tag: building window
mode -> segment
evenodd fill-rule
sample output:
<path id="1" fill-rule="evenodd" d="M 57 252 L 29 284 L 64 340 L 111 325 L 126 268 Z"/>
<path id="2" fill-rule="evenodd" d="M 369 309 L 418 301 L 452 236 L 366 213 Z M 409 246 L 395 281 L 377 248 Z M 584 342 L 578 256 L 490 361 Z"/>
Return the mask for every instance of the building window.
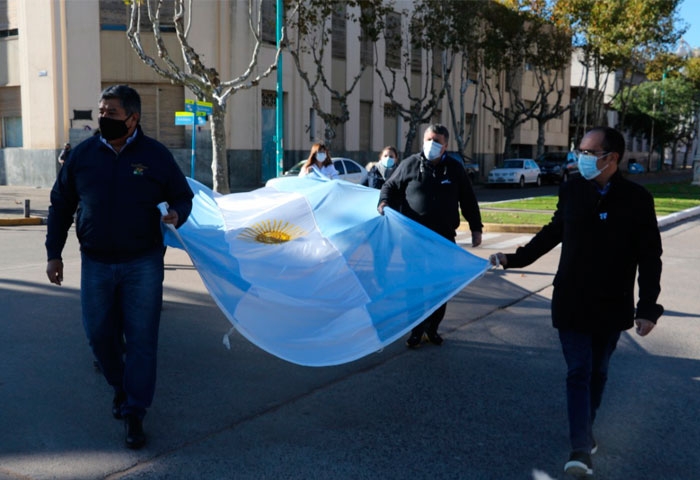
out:
<path id="1" fill-rule="evenodd" d="M 276 0 L 262 0 L 261 11 L 261 38 L 264 43 L 276 45 Z"/>
<path id="2" fill-rule="evenodd" d="M 126 31 L 130 22 L 131 6 L 126 4 L 123 0 L 99 0 L 100 26 L 102 30 L 107 30 Z M 174 19 L 174 2 L 163 2 L 160 9 L 160 32 L 175 32 Z M 141 4 L 141 20 L 140 25 L 141 29 L 152 29 L 152 24 L 149 19 L 146 5 Z"/>
<path id="3" fill-rule="evenodd" d="M 442 78 L 443 74 L 443 50 L 437 49 L 433 49 L 433 66 L 432 68 L 433 76 L 440 78 Z"/>
<path id="4" fill-rule="evenodd" d="M 18 32 L 18 22 L 16 5 L 19 4 L 19 0 L 0 0 L 0 37 L 17 36 Z"/>
<path id="5" fill-rule="evenodd" d="M 21 117 L 11 117 L 0 117 L 0 121 L 2 128 L 1 142 L 0 146 L 3 148 L 19 147 L 23 147 L 22 122 Z"/>
<path id="6" fill-rule="evenodd" d="M 411 72 L 416 73 L 421 73 L 422 67 L 422 57 L 423 51 L 421 47 L 417 45 L 413 45 L 411 49 Z"/>
<path id="7" fill-rule="evenodd" d="M 360 130 L 359 147 L 361 151 L 370 151 L 372 143 L 372 102 L 366 101 L 360 101 Z"/>
<path id="8" fill-rule="evenodd" d="M 401 14 L 395 12 L 391 12 L 386 15 L 385 36 L 385 46 L 386 52 L 385 57 L 385 67 L 397 69 L 401 67 L 401 51 L 402 47 L 401 30 Z"/>
<path id="9" fill-rule="evenodd" d="M 360 39 L 360 55 L 361 65 L 366 67 L 370 67 L 374 65 L 374 43 L 367 35 L 363 29 Z"/>
<path id="10" fill-rule="evenodd" d="M 277 95 L 275 91 L 267 90 L 262 90 L 262 108 L 276 108 Z"/>
<path id="11" fill-rule="evenodd" d="M 346 5 L 340 1 L 333 10 L 332 19 L 332 57 L 338 59 L 346 59 Z"/>

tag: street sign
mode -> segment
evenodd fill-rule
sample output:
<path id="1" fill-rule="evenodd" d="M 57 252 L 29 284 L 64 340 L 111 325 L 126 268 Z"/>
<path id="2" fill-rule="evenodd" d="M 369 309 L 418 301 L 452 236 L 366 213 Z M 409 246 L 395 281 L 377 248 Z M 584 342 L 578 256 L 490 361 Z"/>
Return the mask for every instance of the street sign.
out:
<path id="1" fill-rule="evenodd" d="M 206 124 L 207 120 L 207 114 L 204 112 L 197 111 L 195 115 L 195 112 L 181 111 L 179 112 L 175 112 L 175 125 L 192 125 L 196 117 L 196 125 L 202 125 Z"/>
<path id="2" fill-rule="evenodd" d="M 185 111 L 176 111 L 175 114 L 175 125 L 192 125 L 194 122 L 194 113 Z"/>
<path id="3" fill-rule="evenodd" d="M 213 111 L 213 104 L 210 102 L 199 101 L 195 101 L 190 99 L 185 99 L 185 110 L 189 112 L 203 112 L 206 114 L 211 114 Z"/>
<path id="4" fill-rule="evenodd" d="M 190 125 L 194 127 L 194 125 L 203 125 L 207 123 L 208 115 L 213 113 L 213 105 L 211 102 L 197 101 L 190 99 L 185 99 L 185 111 L 181 111 L 175 112 L 175 125 Z M 195 179 L 196 138 L 196 128 L 192 128 L 191 164 L 191 178 Z"/>

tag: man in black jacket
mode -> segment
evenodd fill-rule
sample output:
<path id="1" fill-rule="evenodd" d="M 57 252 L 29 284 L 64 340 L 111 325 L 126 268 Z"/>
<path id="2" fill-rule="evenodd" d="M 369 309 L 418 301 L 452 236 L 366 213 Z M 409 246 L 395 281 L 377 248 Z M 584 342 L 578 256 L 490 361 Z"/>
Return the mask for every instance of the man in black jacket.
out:
<path id="1" fill-rule="evenodd" d="M 472 247 L 481 245 L 482 229 L 480 210 L 470 181 L 467 175 L 463 164 L 445 154 L 449 138 L 449 132 L 445 126 L 438 124 L 431 124 L 425 131 L 422 152 L 410 156 L 402 161 L 395 171 L 382 187 L 379 198 L 378 211 L 383 214 L 384 207 L 388 206 L 423 225 L 451 241 L 455 241 L 456 231 L 460 224 L 460 211 L 469 224 L 472 235 Z M 417 348 L 424 339 L 439 346 L 444 341 L 437 331 L 446 311 L 446 302 L 420 324 L 414 328 L 406 343 L 409 348 Z"/>
<path id="2" fill-rule="evenodd" d="M 637 334 L 644 336 L 650 332 L 663 312 L 663 307 L 657 303 L 660 287 L 662 245 L 652 196 L 645 188 L 623 178 L 618 168 L 625 151 L 624 137 L 617 131 L 608 127 L 596 127 L 589 131 L 581 141 L 578 162 L 581 175 L 561 184 L 557 209 L 551 221 L 526 245 L 507 255 L 500 252 L 491 256 L 491 262 L 504 268 L 520 268 L 529 265 L 561 242 L 562 246 L 558 270 L 554 279 L 551 309 L 553 326 L 558 329 L 561 346 L 567 365 L 567 398 L 571 454 L 564 471 L 576 475 L 592 475 L 591 455 L 598 449 L 591 430 L 607 379 L 609 362 L 621 333 L 635 325 Z M 638 275 L 639 301 L 634 306 L 634 281 Z"/>
<path id="3" fill-rule="evenodd" d="M 128 86 L 120 85 L 103 90 L 99 104 L 99 134 L 88 138 L 70 151 L 52 189 L 46 241 L 48 263 L 46 272 L 50 282 L 61 286 L 63 279 L 62 251 L 75 213 L 76 230 L 81 252 L 81 302 L 83 323 L 92 350 L 107 381 L 114 389 L 112 413 L 115 418 L 125 420 L 127 447 L 137 449 L 145 444 L 142 421 L 152 401 L 155 389 L 157 348 L 164 272 L 161 221 L 178 227 L 186 221 L 191 211 L 193 194 L 182 172 L 165 146 L 143 134 L 140 126 L 141 102 L 138 93 Z M 162 217 L 157 205 L 163 201 L 169 204 L 169 212 Z"/>

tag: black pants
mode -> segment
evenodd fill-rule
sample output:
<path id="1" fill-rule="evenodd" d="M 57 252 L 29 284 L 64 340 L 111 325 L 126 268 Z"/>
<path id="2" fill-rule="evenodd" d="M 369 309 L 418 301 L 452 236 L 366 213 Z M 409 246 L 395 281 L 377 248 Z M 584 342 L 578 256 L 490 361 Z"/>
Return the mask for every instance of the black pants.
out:
<path id="1" fill-rule="evenodd" d="M 422 322 L 412 329 L 412 335 L 420 336 L 425 332 L 436 333 L 439 325 L 445 316 L 447 303 L 444 303 L 439 307 Z"/>

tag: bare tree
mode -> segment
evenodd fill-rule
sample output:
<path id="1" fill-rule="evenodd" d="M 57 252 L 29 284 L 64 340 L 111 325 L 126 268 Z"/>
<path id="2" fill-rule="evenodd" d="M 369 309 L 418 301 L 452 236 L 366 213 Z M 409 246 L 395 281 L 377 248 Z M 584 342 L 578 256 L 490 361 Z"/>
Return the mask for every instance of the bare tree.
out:
<path id="1" fill-rule="evenodd" d="M 423 44 L 430 45 L 436 43 L 452 53 L 459 72 L 458 84 L 454 86 L 447 64 L 443 64 L 442 78 L 444 83 L 446 101 L 449 111 L 452 128 L 452 136 L 456 142 L 459 152 L 464 155 L 470 142 L 476 119 L 474 113 L 478 104 L 479 96 L 475 91 L 470 111 L 466 107 L 465 98 L 470 85 L 477 88 L 482 78 L 475 53 L 481 31 L 480 26 L 481 9 L 486 5 L 482 0 L 417 0 L 415 4 L 414 19 L 412 23 L 412 37 L 423 40 Z M 467 114 L 471 114 L 471 126 L 468 131 L 466 126 Z M 435 18 L 443 20 L 435 26 Z"/>
<path id="2" fill-rule="evenodd" d="M 388 37 L 385 31 L 386 51 L 401 59 L 394 62 L 386 61 L 384 65 L 379 65 L 380 59 L 375 54 L 375 70 L 381 81 L 387 97 L 397 113 L 408 125 L 403 154 L 412 153 L 412 146 L 420 125 L 431 121 L 438 109 L 446 91 L 446 80 L 451 74 L 454 63 L 454 53 L 444 49 L 444 38 L 425 35 L 425 29 L 418 16 L 409 17 L 408 11 L 402 11 L 402 18 L 408 18 L 410 28 L 402 31 L 403 42 L 398 42 L 396 37 Z M 407 105 L 401 98 L 404 92 L 408 101 Z M 440 30 L 440 25 L 433 25 L 428 27 Z M 397 92 L 397 86 L 402 89 L 401 93 Z"/>
<path id="3" fill-rule="evenodd" d="M 539 122 L 538 150 L 544 151 L 544 125 L 550 120 L 563 114 L 569 106 L 563 104 L 564 84 L 561 76 L 570 60 L 570 45 L 567 31 L 551 22 L 549 18 L 534 7 L 540 4 L 527 2 L 527 10 L 517 1 L 510 7 L 491 2 L 482 10 L 484 31 L 479 48 L 485 70 L 485 80 L 480 85 L 485 97 L 483 106 L 503 125 L 505 143 L 504 154 L 509 156 L 514 154 L 512 143 L 518 127 L 532 118 Z M 525 71 L 531 71 L 537 86 L 534 98 L 525 99 L 522 90 Z"/>
<path id="4" fill-rule="evenodd" d="M 180 45 L 180 54 L 184 62 L 184 68 L 177 65 L 172 54 L 168 50 L 161 34 L 161 13 L 163 9 L 164 0 L 130 0 L 130 21 L 127 33 L 131 45 L 143 62 L 161 76 L 176 84 L 186 86 L 199 100 L 213 103 L 213 111 L 211 117 L 211 136 L 213 148 L 212 163 L 213 189 L 221 194 L 230 192 L 228 161 L 227 163 L 225 124 L 226 104 L 229 97 L 239 91 L 256 87 L 261 79 L 271 74 L 276 68 L 280 50 L 276 54 L 275 61 L 260 73 L 255 74 L 261 45 L 261 16 L 262 1 L 258 2 L 258 9 L 254 11 L 253 0 L 248 0 L 248 21 L 251 35 L 255 43 L 249 63 L 243 73 L 237 77 L 229 80 L 222 80 L 216 68 L 205 66 L 200 57 L 188 41 L 193 15 L 193 0 L 171 0 L 175 33 Z M 158 60 L 145 53 L 141 39 L 141 26 L 150 24 L 158 54 Z"/>
<path id="5" fill-rule="evenodd" d="M 329 60 L 327 48 L 332 41 L 341 49 L 346 46 L 345 35 L 346 22 L 356 22 L 360 25 L 364 41 L 375 42 L 382 28 L 384 13 L 390 8 L 381 0 L 349 0 L 342 2 L 330 2 L 326 0 L 299 0 L 294 2 L 296 12 L 288 17 L 288 25 L 295 33 L 286 46 L 294 61 L 298 73 L 311 97 L 312 107 L 316 113 L 324 122 L 324 132 L 325 142 L 331 147 L 339 129 L 349 120 L 348 98 L 351 96 L 368 66 L 361 61 L 360 68 L 348 84 L 344 80 L 333 82 L 331 72 L 326 71 L 325 63 Z M 323 105 L 324 94 L 328 94 L 331 99 L 331 105 Z M 338 28 L 336 32 L 333 27 L 334 22 Z M 311 65 L 307 65 L 307 59 L 311 59 Z M 334 112 L 333 105 L 334 101 L 337 107 Z"/>

